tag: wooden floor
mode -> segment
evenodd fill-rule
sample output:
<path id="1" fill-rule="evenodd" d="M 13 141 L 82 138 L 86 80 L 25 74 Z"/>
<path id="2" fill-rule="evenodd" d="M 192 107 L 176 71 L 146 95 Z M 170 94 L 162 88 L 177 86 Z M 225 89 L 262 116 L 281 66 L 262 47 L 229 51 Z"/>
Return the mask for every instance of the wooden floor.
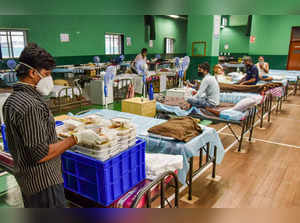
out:
<path id="1" fill-rule="evenodd" d="M 194 181 L 193 191 L 193 195 L 200 199 L 193 204 L 190 204 L 180 201 L 180 207 L 189 208 L 210 208 L 265 207 L 300 207 L 300 96 L 290 96 L 288 101 L 284 103 L 283 110 L 281 113 L 272 115 L 272 123 L 263 125 L 266 129 L 262 130 L 257 127 L 254 131 L 255 143 L 246 142 L 243 147 L 247 150 L 247 154 L 241 154 L 233 152 L 236 145 L 226 154 L 224 160 L 217 168 L 217 175 L 222 177 L 221 182 L 212 182 L 205 179 L 209 172 L 204 174 Z M 235 140 L 226 129 L 219 134 L 225 149 L 232 144 Z M 224 125 L 219 124 L 214 126 L 217 129 L 221 129 Z M 180 195 L 185 197 L 186 190 Z"/>

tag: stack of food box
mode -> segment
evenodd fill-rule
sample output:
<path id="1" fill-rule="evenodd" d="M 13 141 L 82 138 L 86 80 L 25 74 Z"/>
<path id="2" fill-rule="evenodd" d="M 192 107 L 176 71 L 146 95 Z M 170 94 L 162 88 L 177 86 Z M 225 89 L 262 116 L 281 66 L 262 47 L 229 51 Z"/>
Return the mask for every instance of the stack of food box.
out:
<path id="1" fill-rule="evenodd" d="M 71 118 L 63 121 L 65 125 L 59 126 L 56 128 L 58 136 L 61 138 L 69 137 L 76 132 L 81 131 L 85 129 L 89 129 L 95 131 L 99 136 L 100 140 L 99 144 L 95 145 L 90 145 L 84 144 L 78 145 L 73 148 L 72 149 L 80 153 L 93 157 L 102 161 L 105 161 L 135 145 L 136 141 L 136 128 L 129 119 L 119 118 L 108 120 L 100 116 L 96 115 L 89 115 L 82 118 Z"/>

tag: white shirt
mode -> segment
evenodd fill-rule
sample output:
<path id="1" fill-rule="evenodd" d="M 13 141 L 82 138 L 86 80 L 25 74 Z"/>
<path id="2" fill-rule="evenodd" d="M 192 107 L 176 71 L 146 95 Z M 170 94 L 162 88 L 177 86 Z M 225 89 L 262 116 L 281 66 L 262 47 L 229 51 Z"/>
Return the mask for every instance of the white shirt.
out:
<path id="1" fill-rule="evenodd" d="M 207 74 L 202 81 L 199 89 L 198 92 L 194 97 L 195 98 L 203 98 L 203 97 L 207 98 L 210 103 L 216 106 L 218 106 L 220 103 L 220 88 L 218 83 L 215 77 L 209 74 Z"/>
<path id="2" fill-rule="evenodd" d="M 258 69 L 260 75 L 264 75 L 269 73 L 264 72 L 266 71 L 260 67 L 260 63 L 257 63 L 256 65 Z M 266 67 L 267 62 L 266 64 L 265 62 L 263 66 Z"/>
<path id="3" fill-rule="evenodd" d="M 142 55 L 143 54 L 138 54 L 135 59 L 135 63 L 140 60 L 145 60 L 143 61 L 147 62 L 147 58 L 146 55 L 144 59 Z"/>

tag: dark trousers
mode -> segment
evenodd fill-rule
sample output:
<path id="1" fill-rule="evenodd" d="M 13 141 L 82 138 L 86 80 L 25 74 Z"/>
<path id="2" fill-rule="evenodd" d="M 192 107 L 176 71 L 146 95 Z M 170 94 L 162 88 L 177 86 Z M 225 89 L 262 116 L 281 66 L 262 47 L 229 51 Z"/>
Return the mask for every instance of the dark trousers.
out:
<path id="1" fill-rule="evenodd" d="M 64 192 L 64 188 L 62 184 L 58 185 L 55 185 L 50 187 L 45 190 L 35 194 L 27 195 L 22 193 L 23 201 L 25 209 L 26 208 L 66 208 L 66 201 Z"/>

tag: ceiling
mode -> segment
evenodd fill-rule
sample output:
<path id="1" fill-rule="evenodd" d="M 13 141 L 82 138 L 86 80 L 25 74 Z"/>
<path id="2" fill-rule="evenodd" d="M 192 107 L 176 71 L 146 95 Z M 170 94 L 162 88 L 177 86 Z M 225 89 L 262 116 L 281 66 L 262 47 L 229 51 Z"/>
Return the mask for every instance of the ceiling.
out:
<path id="1" fill-rule="evenodd" d="M 147 1 L 139 0 L 87 0 L 83 1 L 79 0 L 54 0 L 48 1 L 44 4 L 43 0 L 0 0 L 0 15 L 31 15 L 35 14 L 54 15 L 114 15 L 126 14 L 137 15 L 168 15 L 172 14 L 181 15 L 189 15 L 193 14 L 210 15 L 224 14 L 229 15 L 247 15 L 252 14 L 271 15 L 300 14 L 300 0 L 240 0 L 151 0 Z"/>

